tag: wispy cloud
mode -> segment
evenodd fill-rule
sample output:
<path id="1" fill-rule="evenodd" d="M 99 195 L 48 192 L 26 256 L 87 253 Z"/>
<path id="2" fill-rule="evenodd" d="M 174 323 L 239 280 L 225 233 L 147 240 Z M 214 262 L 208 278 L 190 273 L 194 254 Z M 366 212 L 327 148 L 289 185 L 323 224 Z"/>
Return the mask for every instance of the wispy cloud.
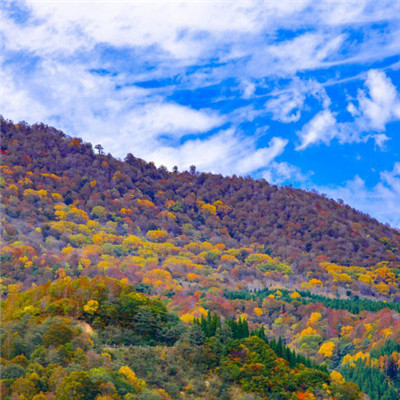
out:
<path id="1" fill-rule="evenodd" d="M 266 109 L 272 113 L 273 119 L 286 123 L 293 122 L 297 122 L 301 116 L 301 112 L 304 108 L 307 97 L 312 97 L 316 99 L 321 103 L 323 108 L 327 108 L 331 104 L 331 100 L 327 94 L 323 86 L 315 80 L 301 80 L 297 77 L 284 89 L 270 95 L 275 96 L 266 103 Z"/>
<path id="2" fill-rule="evenodd" d="M 262 175 L 264 179 L 271 183 L 280 185 L 285 184 L 299 184 L 303 186 L 307 183 L 312 175 L 312 172 L 310 171 L 305 174 L 298 167 L 286 162 L 276 162 L 274 161 L 264 170 Z"/>
<path id="3" fill-rule="evenodd" d="M 347 110 L 353 117 L 353 121 L 338 123 L 334 115 L 330 110 L 326 101 L 324 110 L 315 115 L 298 133 L 301 143 L 295 150 L 303 150 L 313 144 L 322 143 L 329 144 L 335 137 L 341 143 L 361 142 L 373 139 L 378 146 L 382 147 L 385 141 L 389 139 L 384 133 L 387 124 L 392 121 L 400 120 L 400 101 L 398 92 L 390 79 L 386 76 L 384 72 L 372 69 L 368 71 L 367 78 L 364 85 L 367 90 L 359 90 L 357 97 L 358 108 L 353 102 L 349 102 L 347 106 Z"/>
<path id="4" fill-rule="evenodd" d="M 295 149 L 298 150 L 303 150 L 309 146 L 316 143 L 323 143 L 328 144 L 337 135 L 336 126 L 336 120 L 334 116 L 331 111 L 326 109 L 322 111 L 317 114 L 304 126 L 302 130 L 297 133 L 302 143 Z"/>
<path id="5" fill-rule="evenodd" d="M 282 154 L 288 141 L 279 137 L 273 137 L 266 147 L 257 148 L 254 138 L 246 136 L 231 129 L 220 132 L 204 140 L 196 139 L 187 141 L 183 144 L 175 147 L 169 146 L 160 146 L 148 154 L 149 159 L 155 160 L 159 164 L 165 165 L 170 168 L 176 164 L 187 170 L 190 165 L 196 165 L 201 171 L 209 171 L 217 173 L 246 175 L 256 170 L 264 169 L 277 157 Z"/>

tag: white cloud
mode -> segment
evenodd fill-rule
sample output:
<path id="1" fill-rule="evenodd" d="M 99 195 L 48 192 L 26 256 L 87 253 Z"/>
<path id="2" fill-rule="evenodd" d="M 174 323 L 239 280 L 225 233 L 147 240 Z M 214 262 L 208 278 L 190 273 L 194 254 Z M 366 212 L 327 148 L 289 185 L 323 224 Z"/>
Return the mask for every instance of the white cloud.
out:
<path id="1" fill-rule="evenodd" d="M 354 117 L 357 115 L 359 115 L 359 113 L 357 109 L 354 104 L 350 102 L 347 107 L 348 108 L 346 108 L 349 113 Z"/>
<path id="2" fill-rule="evenodd" d="M 321 84 L 314 80 L 301 80 L 296 77 L 285 90 L 270 94 L 274 97 L 266 103 L 266 110 L 272 113 L 274 119 L 285 123 L 296 122 L 300 119 L 303 108 L 307 97 L 313 97 L 320 101 L 325 109 L 332 103 L 324 88 Z"/>
<path id="3" fill-rule="evenodd" d="M 188 169 L 190 165 L 196 165 L 199 170 L 227 174 L 237 174 L 244 175 L 266 167 L 278 156 L 282 153 L 288 141 L 278 137 L 273 137 L 270 141 L 267 147 L 256 149 L 256 144 L 252 137 L 247 137 L 231 129 L 218 132 L 218 133 L 204 140 L 196 139 L 187 141 L 183 144 L 179 146 L 160 146 L 156 148 L 147 155 L 148 159 L 154 160 L 157 165 L 164 165 L 171 169 L 175 164 L 182 169 Z"/>
<path id="4" fill-rule="evenodd" d="M 166 134 L 172 135 L 174 137 L 180 137 L 191 132 L 192 134 L 206 132 L 220 125 L 224 122 L 224 118 L 219 116 L 217 112 L 210 110 L 206 110 L 198 111 L 181 105 L 170 103 L 154 103 L 150 102 L 145 105 L 134 109 L 129 115 L 129 119 L 131 123 L 132 131 L 141 136 L 156 136 Z"/>
<path id="5" fill-rule="evenodd" d="M 252 1 L 233 3 L 201 1 L 193 2 L 119 2 L 115 3 L 98 1 L 70 2 L 56 0 L 43 2 L 33 0 L 25 2 L 19 0 L 10 4 L 23 4 L 30 9 L 32 15 L 27 24 L 21 25 L 6 17 L 2 19 L 7 48 L 11 50 L 25 50 L 44 57 L 67 57 L 77 52 L 89 51 L 99 44 L 121 48 L 125 47 L 142 49 L 152 48 L 152 57 L 162 58 L 167 63 L 173 59 L 175 68 L 209 58 L 225 61 L 241 57 L 249 57 L 249 66 L 246 70 L 257 75 L 261 72 L 287 73 L 329 64 L 333 55 L 336 62 L 344 62 L 350 56 L 337 54 L 347 37 L 341 31 L 346 24 L 359 24 L 385 20 L 396 21 L 396 6 L 388 0 L 379 2 L 379 8 L 373 0 L 346 4 L 335 2 L 319 2 L 308 0 L 292 2 L 268 2 Z M 379 57 L 396 53 L 396 24 L 386 32 L 382 32 L 381 37 L 365 37 L 366 47 L 354 47 L 354 43 L 349 41 L 348 45 L 352 47 L 352 60 L 368 52 L 369 58 L 374 57 L 373 49 L 379 50 Z M 313 28 L 304 34 L 280 43 L 274 41 L 276 31 L 280 29 L 295 29 Z M 382 42 L 382 36 L 388 39 Z"/>
<path id="6" fill-rule="evenodd" d="M 273 137 L 270 141 L 268 147 L 259 148 L 238 161 L 235 168 L 239 174 L 244 174 L 252 172 L 257 170 L 260 168 L 265 167 L 273 160 L 282 153 L 284 149 L 288 142 L 288 140 L 278 137 Z"/>
<path id="7" fill-rule="evenodd" d="M 343 187 L 326 187 L 318 189 L 335 199 L 341 199 L 357 209 L 369 214 L 380 221 L 389 223 L 394 227 L 400 228 L 400 209 L 399 205 L 400 193 L 400 162 L 395 163 L 392 171 L 383 171 L 380 175 L 380 182 L 372 188 L 368 188 L 363 180 L 358 175 L 352 180 L 347 182 Z"/>
<path id="8" fill-rule="evenodd" d="M 296 147 L 296 150 L 303 150 L 312 144 L 321 143 L 329 144 L 332 139 L 336 136 L 336 120 L 334 116 L 330 110 L 323 110 L 317 114 L 297 133 L 301 141 L 300 145 Z"/>
<path id="9" fill-rule="evenodd" d="M 42 55 L 61 51 L 69 53 L 81 48 L 87 50 L 99 43 L 120 47 L 143 47 L 156 45 L 176 59 L 185 60 L 196 58 L 208 50 L 209 44 L 206 34 L 213 34 L 217 42 L 224 41 L 225 33 L 230 32 L 247 34 L 258 29 L 254 22 L 257 17 L 254 3 L 230 5 L 224 3 L 194 2 L 121 2 L 117 3 L 93 1 L 77 2 L 53 1 L 30 1 L 26 3 L 33 14 L 34 23 L 22 27 L 7 19 L 4 26 L 8 39 L 13 40 L 8 44 L 13 50 L 25 49 L 32 50 Z M 194 34 L 194 32 L 203 32 L 203 36 Z"/>
<path id="10" fill-rule="evenodd" d="M 303 174 L 298 167 L 293 165 L 286 162 L 277 162 L 273 161 L 267 168 L 262 175 L 264 179 L 273 184 L 281 185 L 282 184 L 304 184 L 309 178 L 312 173 Z"/>
<path id="11" fill-rule="evenodd" d="M 106 149 L 116 155 L 123 157 L 128 152 L 132 152 L 137 156 L 158 163 L 156 148 L 167 149 L 172 143 L 174 148 L 178 148 L 180 138 L 188 134 L 202 134 L 219 125 L 225 120 L 215 112 L 204 110 L 199 111 L 175 104 L 167 103 L 154 103 L 149 103 L 136 109 L 122 117 L 121 124 L 117 135 L 112 133 L 110 128 L 106 133 L 104 137 L 98 140 L 105 144 Z M 201 143 L 202 138 L 197 141 Z M 167 147 L 165 143 L 170 144 Z"/>
<path id="12" fill-rule="evenodd" d="M 11 119 L 15 121 L 19 121 L 24 120 L 32 122 L 45 121 L 47 116 L 47 112 L 46 107 L 39 102 L 34 101 L 30 97 L 29 88 L 25 88 L 18 85 L 13 81 L 11 73 L 9 76 L 3 69 L 2 75 L 0 105 L 1 105 L 1 112 L 5 118 Z"/>
<path id="13" fill-rule="evenodd" d="M 376 70 L 369 70 L 365 84 L 369 92 L 369 98 L 365 91 L 360 91 L 358 96 L 359 106 L 359 111 L 366 120 L 371 128 L 379 131 L 383 131 L 387 123 L 393 120 L 400 119 L 400 99 L 395 87 L 389 78 L 385 74 L 384 72 Z"/>
<path id="14" fill-rule="evenodd" d="M 287 123 L 296 122 L 300 119 L 301 115 L 301 111 L 300 111 L 303 107 L 306 97 L 303 93 L 299 92 L 294 92 L 290 93 L 284 93 L 277 97 L 270 100 L 266 103 L 266 107 L 268 111 L 272 112 L 273 116 L 273 119 Z"/>
<path id="15" fill-rule="evenodd" d="M 243 88 L 243 98 L 248 99 L 252 97 L 254 95 L 256 87 L 254 83 L 246 80 L 242 84 Z"/>
<path id="16" fill-rule="evenodd" d="M 187 134 L 201 134 L 219 126 L 225 122 L 225 117 L 219 115 L 217 111 L 209 110 L 197 110 L 167 101 L 161 97 L 153 94 L 148 90 L 132 86 L 126 86 L 116 92 L 115 87 L 119 78 L 93 75 L 80 65 L 63 65 L 49 61 L 43 61 L 36 68 L 41 72 L 28 77 L 24 82 L 14 78 L 9 66 L 4 69 L 4 78 L 2 84 L 2 102 L 1 112 L 5 117 L 16 121 L 25 120 L 30 123 L 41 122 L 52 124 L 70 134 L 81 136 L 86 140 L 97 143 L 102 143 L 106 151 L 123 158 L 127 152 L 145 153 L 146 149 L 159 145 L 158 140 L 163 135 L 170 141 L 175 141 Z M 43 86 L 43 81 L 39 76 L 46 76 L 46 86 Z"/>
<path id="17" fill-rule="evenodd" d="M 400 8 L 389 0 L 372 1 L 364 0 L 350 0 L 345 2 L 332 1 L 320 2 L 320 6 L 325 17 L 324 21 L 329 25 L 337 26 L 337 25 L 360 24 L 364 24 L 376 21 L 389 20 L 397 20 L 396 12 Z"/>
<path id="18" fill-rule="evenodd" d="M 343 34 L 332 37 L 329 35 L 318 33 L 307 33 L 290 40 L 267 48 L 272 57 L 272 61 L 276 62 L 282 72 L 295 72 L 310 69 L 314 69 L 323 65 L 332 54 L 336 54 L 347 37 Z"/>
<path id="19" fill-rule="evenodd" d="M 357 98 L 358 106 L 351 102 L 348 104 L 347 109 L 354 119 L 350 122 L 338 123 L 336 127 L 336 134 L 340 143 L 364 142 L 372 139 L 379 148 L 384 148 L 385 142 L 390 139 L 384 132 L 388 123 L 400 119 L 400 101 L 398 92 L 392 82 L 383 71 L 373 69 L 368 71 L 366 80 L 364 84 L 367 90 L 359 90 Z"/>
<path id="20" fill-rule="evenodd" d="M 324 110 L 316 114 L 297 134 L 301 140 L 301 144 L 295 150 L 303 150 L 312 145 L 318 143 L 330 144 L 331 140 L 335 138 L 341 143 L 365 142 L 372 139 L 378 147 L 383 148 L 386 142 L 389 138 L 384 132 L 388 123 L 400 119 L 400 100 L 398 92 L 390 79 L 386 76 L 384 72 L 372 69 L 368 71 L 367 78 L 364 84 L 368 91 L 364 90 L 359 90 L 357 98 L 358 109 L 352 101 L 347 106 L 347 111 L 352 115 L 353 120 L 349 122 L 337 122 L 335 117 L 329 108 L 330 103 L 328 100 L 324 101 Z M 281 113 L 285 111 L 285 104 L 280 109 Z"/>

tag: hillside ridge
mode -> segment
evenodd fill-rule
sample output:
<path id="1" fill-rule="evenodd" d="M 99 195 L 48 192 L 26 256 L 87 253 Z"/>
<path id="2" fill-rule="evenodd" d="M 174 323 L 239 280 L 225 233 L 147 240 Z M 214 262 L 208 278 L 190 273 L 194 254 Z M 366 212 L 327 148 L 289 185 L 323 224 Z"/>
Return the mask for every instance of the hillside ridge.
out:
<path id="1" fill-rule="evenodd" d="M 179 235 L 185 223 L 191 223 L 203 236 L 215 241 L 235 245 L 263 244 L 267 253 L 287 260 L 301 271 L 318 256 L 342 265 L 370 266 L 385 259 L 398 268 L 400 264 L 400 232 L 350 207 L 315 193 L 289 187 L 280 187 L 268 184 L 265 180 L 256 180 L 234 176 L 226 177 L 209 173 L 189 172 L 168 172 L 165 167 L 156 168 L 153 163 L 148 163 L 129 154 L 123 163 L 109 155 L 95 154 L 92 145 L 76 138 L 72 138 L 55 129 L 42 124 L 17 126 L 10 122 L 2 121 L 2 149 L 4 162 L 56 174 L 64 174 L 75 182 L 74 194 L 65 192 L 65 203 L 80 201 L 85 208 L 96 198 L 97 202 L 107 201 L 108 192 L 117 190 L 121 198 L 130 190 L 138 190 L 160 210 L 172 209 L 178 219 L 177 223 L 157 221 L 165 229 Z M 208 204 L 223 202 L 217 211 L 218 220 L 209 221 L 199 211 L 198 201 Z M 152 222 L 139 220 L 139 227 L 144 231 L 148 230 Z M 91 192 L 87 187 L 94 178 L 98 184 Z M 81 182 L 84 176 L 87 182 Z"/>

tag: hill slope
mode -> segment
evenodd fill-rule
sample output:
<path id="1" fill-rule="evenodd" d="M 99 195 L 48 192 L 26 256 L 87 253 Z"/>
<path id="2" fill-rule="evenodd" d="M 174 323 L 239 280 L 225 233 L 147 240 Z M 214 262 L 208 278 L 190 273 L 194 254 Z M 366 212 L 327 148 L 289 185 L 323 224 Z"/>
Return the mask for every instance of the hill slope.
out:
<path id="1" fill-rule="evenodd" d="M 389 261 L 392 266 L 400 266 L 400 232 L 382 224 L 362 213 L 317 194 L 297 189 L 270 185 L 265 181 L 257 181 L 249 178 L 231 177 L 194 172 L 170 173 L 163 167 L 157 168 L 151 163 L 147 163 L 128 154 L 124 163 L 110 156 L 95 154 L 90 144 L 66 136 L 53 128 L 42 125 L 15 125 L 2 121 L 2 140 L 3 162 L 11 167 L 22 166 L 25 172 L 40 173 L 33 182 L 33 187 L 46 186 L 50 180 L 53 188 L 61 194 L 66 204 L 77 202 L 88 212 L 95 205 L 106 205 L 108 215 L 114 213 L 120 217 L 121 205 L 129 205 L 133 212 L 129 216 L 144 233 L 155 226 L 165 229 L 175 235 L 180 235 L 190 228 L 192 234 L 215 243 L 224 243 L 230 246 L 256 244 L 263 245 L 268 254 L 286 259 L 301 271 L 310 263 L 314 265 L 317 255 L 340 265 L 372 266 L 381 261 Z M 135 196 L 152 202 L 154 206 L 143 213 L 134 203 Z M 166 220 L 160 217 L 161 211 L 172 211 L 176 219 Z M 44 177 L 43 173 L 56 174 L 60 180 Z"/>
<path id="2" fill-rule="evenodd" d="M 302 190 L 272 186 L 265 181 L 198 173 L 192 168 L 190 172 L 171 172 L 128 155 L 124 162 L 103 154 L 95 154 L 92 145 L 41 124 L 32 126 L 2 121 L 2 231 L 3 235 L 1 289 L 7 300 L 3 306 L 10 324 L 8 334 L 1 339 L 10 354 L 15 347 L 30 356 L 14 335 L 30 319 L 63 318 L 84 319 L 101 339 L 99 346 L 136 371 L 149 371 L 140 377 L 178 398 L 175 384 L 182 388 L 189 384 L 187 375 L 178 375 L 166 384 L 164 378 L 156 378 L 149 365 L 153 350 L 145 354 L 141 348 L 132 350 L 139 359 L 130 359 L 123 347 L 143 340 L 144 344 L 172 345 L 175 341 L 187 343 L 187 334 L 166 330 L 167 322 L 146 312 L 140 326 L 143 332 L 159 332 L 157 338 L 147 341 L 125 332 L 115 310 L 119 308 L 111 292 L 98 310 L 94 306 L 92 318 L 81 311 L 88 299 L 87 288 L 100 277 L 115 278 L 119 285 L 133 285 L 136 290 L 161 303 L 172 316 L 167 317 L 179 327 L 175 314 L 204 340 L 195 356 L 201 371 L 199 380 L 217 379 L 218 383 L 257 393 L 262 397 L 273 387 L 263 383 L 261 393 L 254 381 L 270 374 L 268 367 L 253 379 L 236 373 L 251 368 L 244 359 L 233 366 L 226 358 L 230 352 L 270 351 L 252 339 L 237 345 L 223 342 L 222 330 L 231 339 L 245 339 L 251 331 L 269 344 L 279 358 L 286 360 L 283 366 L 286 374 L 297 362 L 291 351 L 302 354 L 321 366 L 321 379 L 313 383 L 302 372 L 292 388 L 287 380 L 282 389 L 289 398 L 313 398 L 305 392 L 309 389 L 318 399 L 326 396 L 319 385 L 329 380 L 324 367 L 338 372 L 362 385 L 368 375 L 369 386 L 363 387 L 372 400 L 396 400 L 400 386 L 400 307 L 399 232 L 347 206 Z M 207 396 L 204 388 L 195 387 L 179 397 Z M 50 315 L 39 293 L 54 297 Z M 167 353 L 173 358 L 187 350 L 173 346 Z M 111 343 L 123 346 L 114 353 L 105 346 Z M 121 391 L 116 374 L 108 378 Z M 334 374 L 337 386 L 344 383 L 343 376 Z M 344 398 L 357 399 L 357 388 L 349 385 L 354 394 Z M 7 380 L 5 391 L 11 394 L 13 382 Z M 83 295 L 85 300 L 76 305 L 76 299 Z M 50 291 L 48 281 L 56 281 Z M 55 357 L 51 348 L 50 354 L 42 357 Z"/>

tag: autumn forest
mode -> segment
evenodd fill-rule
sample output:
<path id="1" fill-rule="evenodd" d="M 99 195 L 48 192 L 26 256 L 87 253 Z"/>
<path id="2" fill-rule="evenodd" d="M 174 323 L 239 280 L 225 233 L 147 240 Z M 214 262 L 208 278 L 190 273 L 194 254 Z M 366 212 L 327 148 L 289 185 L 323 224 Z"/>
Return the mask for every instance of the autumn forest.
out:
<path id="1" fill-rule="evenodd" d="M 101 144 L 86 143 L 43 124 L 30 125 L 1 119 L 1 127 L 1 320 L 0 397 L 5 400 L 218 400 L 395 400 L 400 398 L 400 232 L 343 203 L 316 192 L 272 185 L 265 180 L 203 173 L 192 166 L 189 171 L 167 170 L 128 154 L 123 161 L 104 153 Z"/>

